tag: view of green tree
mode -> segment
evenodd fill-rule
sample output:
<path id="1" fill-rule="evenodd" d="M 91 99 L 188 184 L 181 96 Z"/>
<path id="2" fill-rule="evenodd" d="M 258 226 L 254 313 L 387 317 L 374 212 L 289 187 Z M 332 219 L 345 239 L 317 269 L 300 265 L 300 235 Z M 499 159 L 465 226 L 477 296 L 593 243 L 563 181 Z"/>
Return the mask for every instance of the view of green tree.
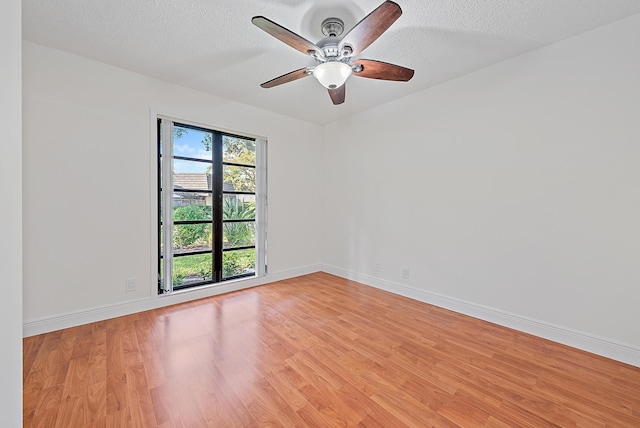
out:
<path id="1" fill-rule="evenodd" d="M 223 136 L 223 154 L 224 162 L 229 162 L 238 164 L 256 166 L 256 146 L 255 141 L 229 136 Z M 256 168 L 246 168 L 228 165 L 223 166 L 223 179 L 225 183 L 229 183 L 233 185 L 234 190 L 241 191 L 253 191 L 255 188 L 256 172 Z M 210 151 L 212 146 L 212 134 L 207 134 L 201 141 L 207 151 Z"/>
<path id="2" fill-rule="evenodd" d="M 234 163 L 245 165 L 256 165 L 256 145 L 254 141 L 225 136 L 223 140 L 223 152 L 224 161 Z M 223 168 L 223 179 L 225 183 L 231 183 L 236 191 L 254 191 L 256 180 L 256 169 L 225 165 Z"/>
<path id="3" fill-rule="evenodd" d="M 173 230 L 173 247 L 181 249 L 197 246 L 205 246 L 209 245 L 208 235 L 211 228 L 208 224 L 190 224 L 188 225 L 176 225 Z M 188 205 L 174 208 L 174 220 L 178 221 L 185 220 L 204 220 L 211 219 L 211 208 L 203 205 Z"/>
<path id="4" fill-rule="evenodd" d="M 256 161 L 256 146 L 255 141 L 238 138 L 237 137 L 223 136 L 223 142 L 224 160 L 230 162 L 239 163 L 249 165 L 255 165 Z"/>
<path id="5" fill-rule="evenodd" d="M 176 126 L 174 126 L 173 129 L 174 139 L 178 139 L 182 138 L 182 136 L 188 133 L 188 130 L 182 127 Z"/>

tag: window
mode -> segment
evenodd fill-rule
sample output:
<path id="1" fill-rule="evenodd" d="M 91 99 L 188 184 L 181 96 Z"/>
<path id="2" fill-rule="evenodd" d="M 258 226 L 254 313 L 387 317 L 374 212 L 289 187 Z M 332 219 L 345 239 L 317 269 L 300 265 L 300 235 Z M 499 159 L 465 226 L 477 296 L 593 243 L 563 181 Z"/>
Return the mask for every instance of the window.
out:
<path id="1" fill-rule="evenodd" d="M 181 289 L 266 274 L 265 239 L 266 198 L 265 187 L 266 140 L 236 135 L 165 118 L 158 118 L 158 279 L 159 294 Z"/>

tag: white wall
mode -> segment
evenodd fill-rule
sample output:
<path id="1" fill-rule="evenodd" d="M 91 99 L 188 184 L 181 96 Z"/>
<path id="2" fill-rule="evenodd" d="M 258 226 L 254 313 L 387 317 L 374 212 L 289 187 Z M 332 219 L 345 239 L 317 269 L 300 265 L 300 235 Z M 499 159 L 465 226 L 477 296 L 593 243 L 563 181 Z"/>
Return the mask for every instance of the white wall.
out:
<path id="1" fill-rule="evenodd" d="M 236 103 L 25 41 L 24 46 L 24 279 L 24 320 L 29 334 L 93 319 L 73 317 L 88 311 L 100 317 L 100 308 L 119 307 L 122 313 L 147 308 L 156 286 L 152 274 L 152 220 L 155 215 L 152 205 L 153 176 L 150 159 L 152 152 L 150 109 L 184 119 L 268 138 L 268 196 L 269 200 L 268 249 L 269 276 L 273 279 L 317 269 L 321 256 L 319 228 L 308 226 L 321 223 L 321 173 L 319 163 L 307 161 L 321 157 L 321 127 Z M 190 294 L 191 298 L 228 290 L 228 285 Z M 137 292 L 125 293 L 125 278 L 136 278 Z M 163 297 L 152 304 L 178 301 Z M 105 311 L 101 314 L 117 315 L 118 311 Z M 137 306 L 126 303 L 147 302 Z"/>
<path id="2" fill-rule="evenodd" d="M 491 67 L 326 127 L 324 151 L 324 206 L 323 259 L 329 271 L 409 295 L 500 315 L 567 333 L 623 346 L 640 365 L 640 50 L 640 14 L 630 18 Z M 401 278 L 402 267 L 410 268 L 409 279 Z M 374 270 L 374 261 L 381 261 L 380 273 Z"/>
<path id="3" fill-rule="evenodd" d="M 19 427 L 22 422 L 22 282 L 22 210 L 21 197 L 22 187 L 21 94 L 21 2 L 17 0 L 9 0 L 0 3 L 0 49 L 2 53 L 2 65 L 0 69 L 0 126 L 2 134 L 0 165 L 0 270 L 2 277 L 2 297 L 0 301 L 0 340 L 3 349 L 0 355 L 0 427 Z"/>

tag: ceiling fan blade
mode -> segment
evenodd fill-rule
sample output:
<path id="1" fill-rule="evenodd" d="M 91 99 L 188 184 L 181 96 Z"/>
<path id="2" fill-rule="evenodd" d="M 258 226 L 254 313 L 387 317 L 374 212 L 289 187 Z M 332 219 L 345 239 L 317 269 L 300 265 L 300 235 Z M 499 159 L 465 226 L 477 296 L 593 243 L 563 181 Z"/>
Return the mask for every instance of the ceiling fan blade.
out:
<path id="1" fill-rule="evenodd" d="M 294 81 L 311 75 L 307 73 L 307 69 L 306 67 L 288 73 L 263 83 L 260 86 L 264 88 L 269 88 Z"/>
<path id="2" fill-rule="evenodd" d="M 252 23 L 269 34 L 297 50 L 305 54 L 309 54 L 312 52 L 321 52 L 320 48 L 313 43 L 274 22 L 262 16 L 256 16 L 252 18 Z"/>
<path id="3" fill-rule="evenodd" d="M 400 6 L 396 3 L 390 0 L 386 1 L 355 25 L 343 38 L 340 44 L 340 51 L 342 52 L 347 44 L 352 50 L 351 56 L 356 56 L 377 39 L 382 34 L 403 14 Z"/>
<path id="4" fill-rule="evenodd" d="M 328 89 L 329 94 L 334 105 L 338 105 L 344 103 L 345 99 L 346 91 L 346 84 L 344 84 L 338 88 L 334 89 Z"/>
<path id="5" fill-rule="evenodd" d="M 355 71 L 353 75 L 361 77 L 394 81 L 408 81 L 414 76 L 414 70 L 397 65 L 375 60 L 361 59 L 351 62 L 351 66 L 360 66 L 362 71 Z"/>

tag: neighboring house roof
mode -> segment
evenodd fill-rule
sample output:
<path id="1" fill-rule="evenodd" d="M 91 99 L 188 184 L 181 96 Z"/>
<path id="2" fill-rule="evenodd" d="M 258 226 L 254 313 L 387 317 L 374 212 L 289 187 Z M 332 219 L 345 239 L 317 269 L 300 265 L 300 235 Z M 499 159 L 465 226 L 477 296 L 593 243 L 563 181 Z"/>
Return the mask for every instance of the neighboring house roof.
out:
<path id="1" fill-rule="evenodd" d="M 179 188 L 195 190 L 211 190 L 212 178 L 210 174 L 202 173 L 173 173 L 173 179 L 174 187 Z"/>
<path id="2" fill-rule="evenodd" d="M 201 173 L 173 173 L 173 182 L 175 190 L 176 189 L 205 190 L 212 190 L 212 178 L 211 174 Z M 223 185 L 223 191 L 230 192 L 236 190 L 231 182 L 225 182 Z"/>

